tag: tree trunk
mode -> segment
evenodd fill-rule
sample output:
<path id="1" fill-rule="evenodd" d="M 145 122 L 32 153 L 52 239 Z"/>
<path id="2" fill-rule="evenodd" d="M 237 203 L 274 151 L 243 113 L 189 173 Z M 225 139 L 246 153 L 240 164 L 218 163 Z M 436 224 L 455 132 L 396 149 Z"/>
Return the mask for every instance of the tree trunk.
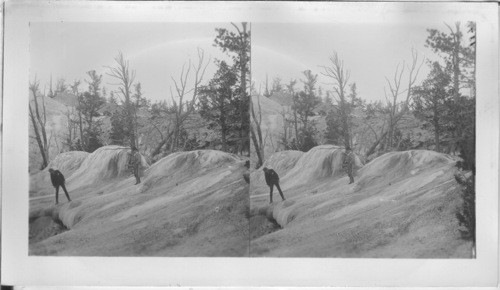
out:
<path id="1" fill-rule="evenodd" d="M 372 145 L 369 149 L 366 154 L 366 158 L 367 157 L 374 153 L 376 148 L 379 144 L 386 136 L 388 133 L 388 131 L 385 131 Z"/>
<path id="2" fill-rule="evenodd" d="M 435 114 L 435 116 L 433 121 L 434 125 L 435 133 L 434 139 L 435 143 L 435 150 L 436 152 L 440 152 L 440 140 L 439 136 L 440 134 L 440 130 L 439 126 L 438 119 Z"/>
<path id="3" fill-rule="evenodd" d="M 130 104 L 129 105 L 129 117 L 128 115 L 129 120 L 129 124 L 130 142 L 130 146 L 132 147 L 136 147 L 136 139 L 134 126 L 133 121 L 133 115 Z"/>
<path id="4" fill-rule="evenodd" d="M 459 56 L 459 52 L 461 44 L 460 43 L 461 41 L 459 24 L 457 22 L 456 27 L 456 32 L 454 36 L 455 41 L 454 45 L 452 61 L 453 61 L 453 67 L 454 71 L 453 80 L 454 94 L 455 98 L 458 98 L 460 94 L 459 93 L 459 82 L 460 70 L 459 63 L 460 61 Z"/>
<path id="5" fill-rule="evenodd" d="M 254 110 L 253 105 L 254 104 L 249 104 L 252 105 L 252 116 L 256 125 L 257 134 L 259 147 L 261 154 L 262 160 L 264 160 L 264 144 L 262 135 L 262 131 L 261 124 L 262 121 L 261 116 L 262 118 L 261 112 L 260 101 L 258 102 L 259 108 L 259 121 L 257 121 Z"/>
<path id="6" fill-rule="evenodd" d="M 162 147 L 166 144 L 167 140 L 166 138 L 162 139 L 161 141 L 155 148 L 152 152 L 150 156 L 151 156 L 152 159 L 154 157 L 160 153 Z"/>
<path id="7" fill-rule="evenodd" d="M 48 165 L 49 159 L 49 145 L 47 141 L 46 128 L 45 130 L 46 118 L 46 112 L 44 98 L 42 95 L 42 99 L 43 117 L 40 112 L 37 94 L 38 85 L 34 83 L 32 88 L 30 84 L 30 89 L 33 94 L 33 98 L 35 105 L 35 115 L 30 105 L 29 107 L 30 111 L 30 116 L 31 116 L 37 138 L 37 142 L 39 142 L 39 146 L 41 151 L 43 161 L 42 166 L 44 168 Z M 36 114 L 36 120 L 34 119 Z M 37 128 L 39 124 L 40 128 Z"/>
<path id="8" fill-rule="evenodd" d="M 440 145 L 439 134 L 437 126 L 435 129 L 435 143 L 436 145 L 435 150 L 436 152 L 440 152 Z"/>
<path id="9" fill-rule="evenodd" d="M 256 137 L 256 135 L 252 127 L 250 127 L 251 135 L 251 137 L 253 141 L 256 153 L 258 158 L 258 162 L 256 166 L 256 168 L 259 168 L 261 166 L 262 166 L 264 158 L 260 147 Z"/>
<path id="10" fill-rule="evenodd" d="M 49 153 L 49 143 L 47 138 L 46 127 L 45 129 L 46 121 L 46 111 L 44 97 L 42 94 L 42 98 L 43 116 L 43 121 L 41 117 L 39 117 L 39 122 L 41 126 L 41 130 L 44 144 L 44 147 L 46 151 L 47 160 L 48 159 Z"/>
<path id="11" fill-rule="evenodd" d="M 288 145 L 288 129 L 286 117 L 286 113 L 283 109 L 282 113 L 283 123 L 283 137 L 282 142 L 285 147 L 287 143 Z M 288 148 L 283 148 L 283 150 L 286 150 Z"/>
<path id="12" fill-rule="evenodd" d="M 219 118 L 219 124 L 221 127 L 221 137 L 222 147 L 222 151 L 226 152 L 226 141 L 226 136 L 227 128 L 225 115 L 226 113 L 225 111 L 224 100 L 221 100 L 219 104 L 219 109 L 221 114 Z"/>
<path id="13" fill-rule="evenodd" d="M 258 158 L 258 163 L 256 168 L 260 167 L 263 164 L 264 160 L 264 146 L 262 136 L 262 127 L 261 129 L 262 116 L 259 95 L 258 98 L 258 102 L 259 114 L 259 118 L 257 119 L 254 108 L 252 99 L 251 98 L 249 103 L 251 111 L 251 115 L 254 125 L 255 123 L 255 130 L 254 129 L 250 123 L 249 129 L 251 134 L 251 136 Z M 255 132 L 256 129 L 257 133 L 257 135 Z"/>
<path id="14" fill-rule="evenodd" d="M 79 111 L 79 123 L 80 139 L 80 144 L 82 148 L 79 148 L 79 150 L 84 150 L 82 149 L 86 147 L 85 143 L 85 140 L 83 138 L 83 125 L 81 112 Z"/>
<path id="15" fill-rule="evenodd" d="M 342 88 L 339 92 L 340 101 L 341 115 L 342 120 L 340 121 L 342 122 L 344 143 L 345 148 L 350 148 L 350 137 L 348 125 L 347 107 L 346 104 L 343 90 Z"/>
<path id="16" fill-rule="evenodd" d="M 226 136 L 226 130 L 227 130 L 225 122 L 222 122 L 221 127 L 221 137 L 222 147 L 222 151 L 226 152 L 227 151 Z"/>
<path id="17" fill-rule="evenodd" d="M 243 50 L 241 53 L 241 86 L 242 94 L 240 110 L 241 119 L 240 138 L 240 143 L 241 141 L 240 147 L 241 151 L 240 154 L 242 155 L 243 149 L 248 137 L 243 136 L 248 136 L 248 132 L 245 132 L 247 128 L 247 123 L 249 120 L 247 104 L 248 104 L 246 78 L 247 73 L 246 64 L 247 60 L 246 59 L 246 52 L 247 42 L 246 35 L 247 27 L 246 29 L 247 22 L 242 22 L 243 30 L 242 41 L 243 46 Z M 250 154 L 250 152 L 247 153 Z"/>
<path id="18" fill-rule="evenodd" d="M 387 133 L 387 138 L 385 146 L 385 152 L 388 152 L 392 146 L 393 141 L 394 129 L 395 124 L 394 123 L 394 112 L 391 108 L 391 112 L 389 118 L 389 125 Z M 394 108 L 394 105 L 393 106 Z"/>
<path id="19" fill-rule="evenodd" d="M 160 142 L 154 149 L 150 155 L 151 157 L 152 158 L 159 154 L 160 153 L 163 146 L 168 143 L 168 142 L 171 138 L 173 134 L 173 131 L 170 131 Z"/>
<path id="20" fill-rule="evenodd" d="M 42 139 L 41 141 L 40 133 L 38 129 L 38 125 L 37 125 L 32 109 L 30 104 L 29 109 L 30 115 L 32 123 L 34 129 L 37 142 L 42 158 L 42 168 L 40 169 L 44 169 L 48 164 L 48 155 L 45 154 L 47 153 L 43 146 Z"/>
<path id="21" fill-rule="evenodd" d="M 90 146 L 90 141 L 92 129 L 93 122 L 92 113 L 91 114 L 89 118 L 88 124 L 87 141 L 87 146 Z M 88 149 L 90 149 L 89 147 Z"/>
<path id="22" fill-rule="evenodd" d="M 46 132 L 45 128 L 46 120 L 45 107 L 44 100 L 42 100 L 44 110 L 43 115 L 43 120 L 39 110 L 39 106 L 37 98 L 36 92 L 33 92 L 34 97 L 35 109 L 36 116 L 38 123 L 40 126 L 41 139 L 46 156 L 48 157 L 48 148 Z"/>
<path id="23" fill-rule="evenodd" d="M 178 135 L 179 135 L 178 131 L 177 122 L 176 124 L 173 133 L 173 138 L 172 142 L 170 146 L 170 149 L 173 153 L 176 150 L 178 141 Z"/>
<path id="24" fill-rule="evenodd" d="M 298 126 L 297 113 L 295 109 L 294 111 L 294 121 L 295 137 L 295 146 L 298 147 L 300 147 L 299 140 Z M 298 148 L 294 148 L 296 149 Z"/>

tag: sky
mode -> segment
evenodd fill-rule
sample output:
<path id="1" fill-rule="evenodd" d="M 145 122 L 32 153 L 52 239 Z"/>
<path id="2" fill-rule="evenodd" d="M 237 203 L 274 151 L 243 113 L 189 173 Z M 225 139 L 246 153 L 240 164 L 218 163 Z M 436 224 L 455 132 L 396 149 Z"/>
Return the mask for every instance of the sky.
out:
<path id="1" fill-rule="evenodd" d="M 290 79 L 304 79 L 302 71 L 309 70 L 318 75 L 318 84 L 322 89 L 332 91 L 331 80 L 321 75 L 322 70 L 321 66 L 329 66 L 329 57 L 336 51 L 340 59 L 344 61 L 345 68 L 349 70 L 351 75 L 349 83 L 356 83 L 358 96 L 369 101 L 385 100 L 384 87 L 387 83 L 385 77 L 392 79 L 398 64 L 402 64 L 404 60 L 408 65 L 412 59 L 412 48 L 418 52 L 420 59 L 424 58 L 435 60 L 437 56 L 429 49 L 424 46 L 428 33 L 426 28 L 437 28 L 443 31 L 447 31 L 446 27 L 442 22 L 426 25 L 404 22 L 397 24 L 350 24 L 342 23 L 338 24 L 330 23 L 252 23 L 252 78 L 258 91 L 260 86 L 262 93 L 265 89 L 266 73 L 270 87 L 274 77 L 279 76 L 284 84 L 288 83 Z M 419 73 L 418 83 L 427 76 L 429 70 L 426 62 Z M 403 75 L 403 84 L 407 87 L 408 71 Z M 294 89 L 302 89 L 302 83 L 298 82 Z"/>
<path id="2" fill-rule="evenodd" d="M 130 68 L 136 70 L 136 81 L 141 82 L 142 90 L 146 98 L 153 100 L 166 100 L 170 102 L 170 87 L 174 88 L 172 77 L 178 80 L 183 66 L 191 58 L 192 62 L 197 62 L 197 47 L 202 48 L 205 52 L 206 61 L 212 57 L 203 80 L 208 81 L 216 70 L 214 59 L 228 60 L 229 56 L 213 46 L 216 33 L 215 28 L 232 28 L 230 23 L 96 23 L 39 22 L 30 24 L 30 80 L 37 78 L 40 82 L 41 90 L 45 85 L 48 91 L 51 74 L 54 85 L 58 78 L 64 78 L 67 83 L 72 83 L 76 78 L 82 80 L 79 90 L 87 90 L 87 86 L 83 81 L 86 77 L 86 71 L 94 70 L 103 75 L 103 84 L 109 91 L 115 87 L 111 85 L 115 81 L 104 73 L 108 70 L 105 66 L 114 66 L 114 59 L 121 51 L 130 64 Z"/>
<path id="3" fill-rule="evenodd" d="M 130 62 L 130 67 L 136 71 L 136 81 L 141 82 L 144 97 L 154 100 L 171 100 L 170 89 L 174 87 L 171 77 L 178 79 L 183 65 L 190 59 L 197 61 L 197 47 L 204 49 L 207 58 L 212 57 L 205 76 L 205 83 L 212 77 L 216 69 L 214 58 L 228 60 L 229 56 L 213 45 L 217 27 L 234 28 L 228 23 L 185 23 L 70 22 L 39 22 L 30 24 L 30 79 L 39 78 L 42 90 L 49 85 L 51 74 L 54 82 L 62 76 L 69 84 L 76 79 L 85 80 L 87 71 L 94 70 L 103 75 L 103 83 L 108 90 L 117 88 L 109 84 L 115 82 L 105 74 L 108 66 L 114 66 L 114 59 L 120 50 Z M 406 21 L 382 23 L 252 23 L 251 74 L 257 90 L 264 90 L 267 74 L 270 85 L 274 76 L 279 76 L 285 84 L 291 79 L 303 79 L 302 71 L 309 69 L 318 76 L 318 84 L 324 90 L 331 90 L 330 80 L 321 75 L 322 66 L 329 64 L 329 58 L 335 50 L 351 74 L 350 83 L 355 82 L 357 86 L 358 96 L 369 101 L 384 100 L 385 77 L 392 78 L 398 64 L 411 62 L 411 48 L 418 52 L 420 58 L 436 59 L 436 55 L 424 46 L 428 33 L 427 28 L 447 29 L 443 22 L 437 21 L 427 23 Z M 428 65 L 424 64 L 419 74 L 418 83 L 428 75 Z M 407 71 L 403 77 L 403 83 L 407 82 Z M 295 89 L 300 89 L 302 85 L 299 81 Z M 86 84 L 82 83 L 80 90 L 86 89 Z"/>

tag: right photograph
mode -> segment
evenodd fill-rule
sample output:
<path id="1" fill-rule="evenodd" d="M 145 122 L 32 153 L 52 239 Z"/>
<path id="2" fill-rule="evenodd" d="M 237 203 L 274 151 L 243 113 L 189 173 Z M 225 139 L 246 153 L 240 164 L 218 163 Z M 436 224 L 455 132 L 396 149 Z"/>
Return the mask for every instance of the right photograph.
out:
<path id="1" fill-rule="evenodd" d="M 251 98 L 250 239 L 250 255 L 256 257 L 414 258 L 439 259 L 447 258 L 476 259 L 475 166 L 476 47 L 476 24 L 468 19 L 457 19 L 453 22 L 431 21 L 427 23 L 405 21 L 375 24 L 323 23 L 252 23 Z"/>

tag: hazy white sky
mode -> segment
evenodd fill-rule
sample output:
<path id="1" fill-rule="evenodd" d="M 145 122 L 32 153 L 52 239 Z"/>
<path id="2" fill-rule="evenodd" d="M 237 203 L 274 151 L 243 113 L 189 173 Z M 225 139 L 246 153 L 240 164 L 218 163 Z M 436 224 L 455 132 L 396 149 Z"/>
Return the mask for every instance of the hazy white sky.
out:
<path id="1" fill-rule="evenodd" d="M 320 66 L 325 66 L 329 64 L 329 58 L 335 50 L 344 62 L 345 68 L 350 70 L 351 75 L 350 82 L 356 82 L 359 97 L 369 100 L 385 100 L 384 94 L 385 76 L 392 78 L 397 65 L 405 60 L 407 64 L 411 61 L 411 48 L 416 49 L 421 57 L 432 58 L 436 57 L 432 51 L 424 46 L 428 33 L 426 28 L 437 28 L 444 31 L 448 28 L 441 22 L 425 25 L 414 25 L 409 22 L 397 24 L 366 24 L 290 23 L 285 24 L 275 23 L 252 23 L 252 77 L 258 90 L 260 84 L 263 92 L 267 73 L 270 87 L 273 76 L 278 76 L 282 79 L 282 83 L 288 83 L 291 78 L 299 80 L 303 78 L 302 71 L 309 69 L 318 76 L 318 83 L 323 89 L 332 90 L 330 85 L 323 84 L 331 81 L 320 74 L 323 70 Z M 419 75 L 421 79 L 426 77 L 429 70 L 427 64 L 423 64 Z M 296 89 L 302 88 L 302 83 L 298 82 Z"/>
<path id="2" fill-rule="evenodd" d="M 51 73 L 54 84 L 58 77 L 64 77 L 69 84 L 76 79 L 85 79 L 87 71 L 94 69 L 100 74 L 104 75 L 103 82 L 109 90 L 113 88 L 110 84 L 114 81 L 105 75 L 106 66 L 114 65 L 114 58 L 120 49 L 130 61 L 130 67 L 136 70 L 136 81 L 141 82 L 145 97 L 154 100 L 170 100 L 169 88 L 173 85 L 171 75 L 178 79 L 183 64 L 190 58 L 196 60 L 198 47 L 205 50 L 207 58 L 230 59 L 212 44 L 216 34 L 215 28 L 222 27 L 232 29 L 230 23 L 96 23 L 38 22 L 30 24 L 30 80 L 36 75 L 41 82 L 41 88 L 48 85 Z M 351 73 L 350 82 L 356 82 L 359 96 L 368 100 L 384 99 L 385 76 L 392 77 L 398 63 L 411 61 L 411 48 L 417 49 L 421 57 L 432 58 L 437 56 L 424 46 L 428 34 L 426 28 L 447 29 L 442 21 L 437 21 L 427 24 L 413 24 L 410 20 L 402 22 L 357 24 L 341 23 L 252 23 L 252 77 L 258 90 L 260 85 L 264 86 L 267 73 L 270 84 L 273 77 L 278 75 L 285 84 L 292 78 L 302 79 L 302 71 L 309 69 L 320 76 L 318 83 L 325 90 L 331 90 L 331 85 L 324 84 L 330 81 L 322 76 L 320 65 L 328 65 L 330 57 L 335 50 Z M 212 59 L 205 77 L 205 82 L 211 78 L 216 69 Z M 429 70 L 425 63 L 420 73 L 420 79 L 425 78 Z M 86 89 L 86 84 L 82 83 L 80 90 Z M 299 88 L 303 85 L 299 82 L 295 88 Z"/>
<path id="3" fill-rule="evenodd" d="M 229 23 L 84 23 L 47 22 L 45 23 L 30 23 L 30 80 L 36 75 L 41 82 L 41 89 L 49 83 L 51 73 L 54 84 L 58 77 L 64 77 L 69 84 L 76 79 L 85 79 L 87 71 L 94 70 L 103 75 L 103 83 L 110 91 L 113 80 L 104 74 L 107 70 L 104 66 L 114 66 L 114 57 L 121 51 L 130 62 L 130 68 L 136 70 L 136 81 L 140 81 L 145 97 L 154 100 L 170 99 L 169 87 L 173 85 L 171 76 L 178 79 L 183 65 L 190 58 L 197 62 L 197 47 L 204 49 L 206 57 L 212 56 L 212 61 L 209 65 L 204 80 L 209 80 L 212 76 L 216 69 L 213 59 L 230 59 L 212 44 L 216 34 L 215 28 L 232 28 Z M 82 82 L 79 90 L 85 90 L 88 86 Z"/>

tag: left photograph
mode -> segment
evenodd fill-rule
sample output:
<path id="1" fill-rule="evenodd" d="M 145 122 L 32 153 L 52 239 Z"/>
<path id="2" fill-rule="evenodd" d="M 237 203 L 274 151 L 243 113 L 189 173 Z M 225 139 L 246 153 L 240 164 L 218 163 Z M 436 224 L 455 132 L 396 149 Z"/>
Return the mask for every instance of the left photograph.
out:
<path id="1" fill-rule="evenodd" d="M 220 257 L 249 256 L 249 151 L 250 23 L 95 23 L 36 22 L 30 25 L 29 117 L 29 221 L 29 256 L 131 256 Z"/>

